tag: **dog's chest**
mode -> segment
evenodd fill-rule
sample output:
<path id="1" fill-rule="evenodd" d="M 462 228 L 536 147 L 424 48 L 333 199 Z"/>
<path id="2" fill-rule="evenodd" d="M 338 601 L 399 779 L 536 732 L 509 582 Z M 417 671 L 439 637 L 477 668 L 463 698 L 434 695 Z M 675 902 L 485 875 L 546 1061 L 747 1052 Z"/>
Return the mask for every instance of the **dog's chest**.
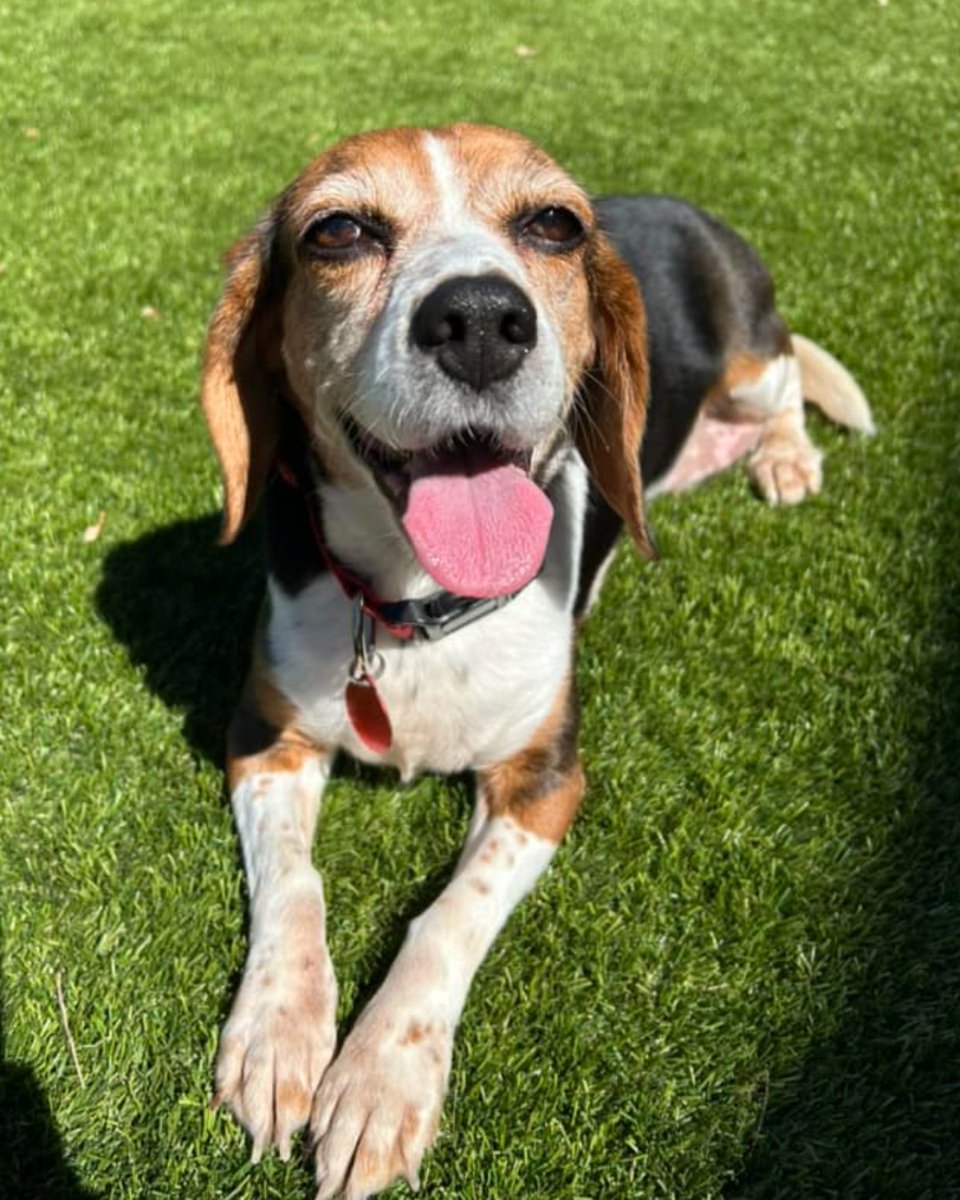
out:
<path id="1" fill-rule="evenodd" d="M 298 725 L 324 746 L 342 748 L 363 761 L 394 765 L 407 779 L 424 769 L 447 773 L 491 765 L 521 750 L 548 716 L 558 690 L 570 668 L 571 627 L 569 614 L 538 581 L 504 608 L 440 640 L 401 642 L 380 631 L 376 645 L 385 666 L 376 686 L 393 728 L 392 746 L 383 756 L 369 751 L 351 725 L 346 712 L 345 694 L 352 657 L 351 608 L 334 579 L 323 575 L 294 598 L 271 586 L 271 612 L 267 635 L 271 673 L 279 689 L 296 705 Z"/>

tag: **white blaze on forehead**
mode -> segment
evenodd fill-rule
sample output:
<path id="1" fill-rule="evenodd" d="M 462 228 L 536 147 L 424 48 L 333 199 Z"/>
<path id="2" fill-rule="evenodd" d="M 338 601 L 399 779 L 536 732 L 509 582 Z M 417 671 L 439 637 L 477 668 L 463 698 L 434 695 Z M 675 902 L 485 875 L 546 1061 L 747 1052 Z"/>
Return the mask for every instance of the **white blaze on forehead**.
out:
<path id="1" fill-rule="evenodd" d="M 468 180 L 448 146 L 432 133 L 425 132 L 422 137 L 435 188 L 436 206 L 430 233 L 425 240 L 413 272 L 438 282 L 457 274 L 481 274 L 492 271 L 503 274 L 522 287 L 526 286 L 525 272 L 517 256 L 507 244 L 500 230 L 493 227 L 471 210 Z"/>
<path id="2" fill-rule="evenodd" d="M 439 222 L 446 229 L 453 229 L 462 224 L 467 208 L 467 196 L 455 165 L 445 145 L 433 134 L 425 132 L 423 136 L 427 156 L 435 184 L 438 201 Z"/>

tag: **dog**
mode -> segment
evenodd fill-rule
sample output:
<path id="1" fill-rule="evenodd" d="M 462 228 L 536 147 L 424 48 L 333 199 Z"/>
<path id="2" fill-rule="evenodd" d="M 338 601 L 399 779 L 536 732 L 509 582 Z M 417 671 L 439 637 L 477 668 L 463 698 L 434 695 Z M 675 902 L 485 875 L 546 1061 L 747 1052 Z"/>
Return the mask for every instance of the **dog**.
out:
<path id="1" fill-rule="evenodd" d="M 653 557 L 645 497 L 683 489 L 745 455 L 759 491 L 772 503 L 795 503 L 821 489 L 821 457 L 804 430 L 804 395 L 845 425 L 871 431 L 870 408 L 850 374 L 824 350 L 790 332 L 775 308 L 771 278 L 753 250 L 727 227 L 681 201 L 659 197 L 590 198 L 545 152 L 519 134 L 487 126 L 363 133 L 337 144 L 307 167 L 228 257 L 229 277 L 208 329 L 201 400 L 225 485 L 222 541 L 229 542 L 263 502 L 268 593 L 248 681 L 228 735 L 227 774 L 250 895 L 250 952 L 219 1043 L 213 1104 L 228 1106 L 251 1135 L 253 1160 L 272 1146 L 287 1158 L 294 1132 L 308 1122 L 321 1199 L 368 1197 L 403 1176 L 416 1188 L 421 1160 L 437 1132 L 457 1024 L 473 976 L 502 925 L 548 864 L 584 793 L 573 664 L 575 633 L 596 595 L 622 526 L 644 557 Z M 442 893 L 412 924 L 389 974 L 336 1052 L 336 979 L 326 945 L 324 892 L 310 855 L 321 793 L 337 752 L 396 768 L 406 781 L 422 771 L 476 773 L 476 806 L 457 867 Z"/>

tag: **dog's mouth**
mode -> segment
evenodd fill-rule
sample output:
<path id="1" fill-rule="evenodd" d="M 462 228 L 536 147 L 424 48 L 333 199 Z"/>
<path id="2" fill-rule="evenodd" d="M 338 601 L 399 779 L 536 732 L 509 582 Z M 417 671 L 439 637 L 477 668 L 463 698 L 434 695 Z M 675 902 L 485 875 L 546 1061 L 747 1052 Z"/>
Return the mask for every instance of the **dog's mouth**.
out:
<path id="1" fill-rule="evenodd" d="M 357 455 L 367 464 L 385 495 L 391 501 L 421 566 L 443 587 L 460 595 L 477 598 L 509 595 L 519 590 L 539 572 L 546 549 L 553 513 L 549 499 L 530 478 L 531 452 L 506 449 L 494 434 L 463 432 L 429 447 L 413 451 L 393 450 L 359 427 L 350 417 L 343 417 L 343 426 Z"/>

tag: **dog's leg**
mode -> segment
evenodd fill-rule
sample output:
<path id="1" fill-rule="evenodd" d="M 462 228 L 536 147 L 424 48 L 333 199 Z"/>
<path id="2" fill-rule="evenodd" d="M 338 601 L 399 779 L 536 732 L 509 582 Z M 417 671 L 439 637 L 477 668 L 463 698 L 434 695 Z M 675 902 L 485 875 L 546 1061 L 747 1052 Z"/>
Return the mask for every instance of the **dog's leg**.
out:
<path id="1" fill-rule="evenodd" d="M 770 504 L 795 504 L 822 489 L 821 452 L 813 445 L 805 429 L 801 375 L 796 357 L 785 353 L 770 359 L 757 359 L 747 356 L 734 360 L 703 405 L 692 430 L 670 471 L 647 490 L 648 499 L 663 493 L 684 491 L 748 455 L 748 470 L 763 498 Z"/>
<path id="2" fill-rule="evenodd" d="M 526 751 L 479 775 L 476 813 L 454 876 L 439 897 L 409 928 L 407 938 L 383 985 L 363 1012 L 318 1090 L 310 1125 L 317 1151 L 318 1200 L 326 1200 L 341 1191 L 350 1200 L 360 1200 L 376 1193 L 402 1175 L 415 1187 L 420 1163 L 436 1134 L 451 1061 L 454 1032 L 473 977 L 501 926 L 546 867 L 575 812 L 584 786 L 576 749 L 576 705 L 571 689 L 565 687 L 551 716 Z"/>
<path id="3" fill-rule="evenodd" d="M 757 378 L 736 385 L 730 389 L 724 401 L 734 419 L 761 419 L 759 442 L 748 459 L 748 470 L 763 498 L 770 504 L 798 504 L 808 495 L 819 494 L 822 484 L 822 454 L 813 444 L 806 431 L 800 367 L 794 354 L 783 354 L 767 363 Z"/>
<path id="4" fill-rule="evenodd" d="M 253 1137 L 252 1159 L 257 1162 L 265 1148 L 276 1144 L 283 1158 L 289 1157 L 291 1134 L 308 1119 L 312 1097 L 335 1048 L 336 982 L 326 944 L 324 899 L 321 881 L 311 862 L 310 851 L 322 790 L 329 772 L 331 758 L 281 720 L 264 720 L 264 704 L 246 700 L 232 723 L 228 758 L 228 774 L 235 818 L 241 841 L 250 901 L 250 944 L 243 977 L 221 1037 L 217 1061 L 214 1105 L 227 1104 Z"/>

